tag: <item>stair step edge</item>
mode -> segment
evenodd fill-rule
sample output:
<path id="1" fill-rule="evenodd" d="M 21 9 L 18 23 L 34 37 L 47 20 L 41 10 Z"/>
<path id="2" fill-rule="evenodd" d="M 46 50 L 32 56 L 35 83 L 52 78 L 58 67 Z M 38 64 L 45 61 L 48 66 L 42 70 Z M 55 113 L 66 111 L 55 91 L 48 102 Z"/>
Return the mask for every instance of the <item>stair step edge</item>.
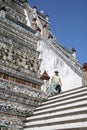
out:
<path id="1" fill-rule="evenodd" d="M 85 127 L 87 128 L 87 121 L 83 122 L 77 122 L 71 123 L 61 124 L 63 125 L 59 124 L 51 126 L 46 127 L 48 126 L 40 127 L 36 126 L 38 127 L 29 128 L 25 127 L 27 128 L 24 127 L 24 130 L 44 130 L 45 129 L 46 130 L 50 130 L 54 129 L 54 126 L 56 130 L 60 130 L 64 129 L 65 130 L 73 128 L 79 128 L 77 129 L 82 128 L 86 128 Z M 33 129 L 33 128 L 34 128 L 35 129 Z M 84 129 L 82 129 L 82 130 L 83 130 Z"/>
<path id="2" fill-rule="evenodd" d="M 80 96 L 80 94 L 84 94 L 87 93 L 87 91 L 83 90 L 84 91 L 81 91 L 77 93 L 77 92 L 70 94 L 65 95 L 59 94 L 59 96 L 57 96 L 57 97 L 50 100 L 49 101 L 49 97 L 46 101 L 43 101 L 41 105 L 44 105 L 52 102 L 55 101 L 62 99 L 64 99 L 68 97 L 72 97 L 73 95 L 77 96 L 76 95 Z"/>
<path id="3" fill-rule="evenodd" d="M 57 111 L 57 112 L 48 113 L 44 115 L 42 114 L 38 116 L 39 115 L 34 116 L 36 115 L 26 118 L 26 121 L 25 122 L 31 121 L 30 122 L 33 120 L 38 120 L 42 118 L 50 118 L 51 116 L 51 118 L 55 116 L 58 117 L 56 116 L 61 116 L 62 115 L 63 116 L 67 114 L 67 115 L 71 115 L 76 113 L 76 116 L 79 112 L 82 113 L 86 113 L 87 111 L 87 107 L 82 107 L 81 109 L 79 108 L 76 109 L 75 107 L 72 111 L 72 109 L 70 110 Z"/>
<path id="4" fill-rule="evenodd" d="M 55 106 L 53 106 L 49 108 L 50 107 L 43 109 L 40 110 L 36 111 L 38 110 L 34 111 L 34 115 L 36 113 L 39 113 L 49 111 L 54 109 L 54 110 L 62 108 L 64 108 L 72 106 L 83 105 L 84 103 L 86 107 L 87 105 L 87 99 L 82 100 L 76 101 L 65 103 L 66 104 L 62 103 L 58 104 Z"/>
<path id="5" fill-rule="evenodd" d="M 67 94 L 71 94 L 75 92 L 83 91 L 87 90 L 87 86 L 84 86 L 77 88 L 63 92 L 62 91 L 61 95 L 64 96 Z M 51 100 L 51 99 L 59 97 L 60 95 L 56 94 L 58 95 L 51 96 L 47 98 L 50 100 Z"/>
<path id="6" fill-rule="evenodd" d="M 61 120 L 56 120 L 53 122 L 54 121 L 49 122 L 51 121 L 44 121 L 44 123 L 42 122 L 38 122 L 32 123 L 34 122 L 30 123 L 26 123 L 24 127 L 29 127 L 27 128 L 32 127 L 40 126 L 38 127 L 43 126 L 52 126 L 50 125 L 54 126 L 53 125 L 55 126 L 57 124 L 63 125 L 64 123 L 64 125 L 68 123 L 81 122 L 87 122 L 87 117 L 85 118 L 80 118 L 76 119 L 75 117 L 75 119 L 71 118 L 73 119 Z"/>
<path id="7" fill-rule="evenodd" d="M 50 104 L 41 105 L 34 110 L 37 111 L 48 108 L 49 107 L 55 106 L 62 103 L 63 105 L 63 103 L 67 103 L 71 101 L 71 102 L 75 101 L 84 100 L 82 99 L 87 98 L 87 93 L 85 94 L 84 94 L 78 97 L 79 96 L 75 97 L 76 96 L 65 99 L 57 100 L 56 102 L 48 103 Z"/>

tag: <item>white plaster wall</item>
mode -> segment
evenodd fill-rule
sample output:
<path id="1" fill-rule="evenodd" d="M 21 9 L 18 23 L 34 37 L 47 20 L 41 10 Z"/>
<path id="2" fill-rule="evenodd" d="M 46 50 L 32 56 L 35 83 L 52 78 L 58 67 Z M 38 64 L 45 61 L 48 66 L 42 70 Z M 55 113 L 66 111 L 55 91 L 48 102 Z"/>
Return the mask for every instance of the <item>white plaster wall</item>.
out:
<path id="1" fill-rule="evenodd" d="M 40 68 L 41 74 L 45 71 L 43 70 L 46 70 L 49 76 L 52 77 L 54 74 L 54 70 L 58 69 L 59 73 L 62 83 L 62 91 L 64 91 L 78 87 L 82 86 L 82 78 L 75 73 L 62 59 L 58 56 L 59 55 L 55 53 L 52 48 L 49 47 L 47 42 L 45 41 L 39 41 L 37 45 L 37 50 L 40 52 L 39 59 L 43 59 L 42 60 Z"/>
<path id="2" fill-rule="evenodd" d="M 28 16 L 28 13 L 26 9 L 24 9 L 24 14 L 25 12 L 27 22 L 27 26 L 29 26 L 30 28 L 31 24 Z"/>

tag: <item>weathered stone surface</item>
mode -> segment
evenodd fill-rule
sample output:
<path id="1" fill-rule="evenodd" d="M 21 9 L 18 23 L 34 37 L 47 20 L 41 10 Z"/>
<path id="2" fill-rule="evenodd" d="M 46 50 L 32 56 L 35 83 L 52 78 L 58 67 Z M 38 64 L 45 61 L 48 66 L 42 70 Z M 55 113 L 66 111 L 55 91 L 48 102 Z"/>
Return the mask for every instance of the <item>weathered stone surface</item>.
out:
<path id="1" fill-rule="evenodd" d="M 12 129 L 22 128 L 23 123 L 22 120 L 24 120 L 26 116 L 28 116 L 32 114 L 35 109 L 35 107 L 39 105 L 42 101 L 42 99 L 46 98 L 45 94 L 40 90 L 35 89 L 31 87 L 26 86 L 21 84 L 15 83 L 14 82 L 3 79 L 0 79 L 0 114 L 1 112 L 0 117 L 0 126 L 12 127 Z M 4 119 L 1 118 L 3 118 L 2 114 L 4 114 Z M 9 119 L 8 117 L 9 115 Z"/>
<path id="2" fill-rule="evenodd" d="M 0 53 L 0 58 L 3 62 L 3 64 L 7 67 L 12 68 L 16 70 L 21 71 L 27 74 L 31 74 L 32 72 L 32 75 L 37 75 L 38 73 L 40 63 L 38 59 L 38 52 L 34 50 L 32 50 L 24 45 L 20 43 L 19 44 L 15 43 L 16 42 L 12 40 L 5 37 L 0 37 L 0 49 L 1 55 Z"/>
<path id="3" fill-rule="evenodd" d="M 35 109 L 35 107 L 39 105 L 42 101 L 43 100 L 47 98 L 44 92 L 40 90 L 41 86 L 43 83 L 40 79 L 39 67 L 40 65 L 40 60 L 38 60 L 39 52 L 35 49 L 37 49 L 37 43 L 38 39 L 35 35 L 36 31 L 31 28 L 31 27 L 27 26 L 27 22 L 26 17 L 25 10 L 27 7 L 28 1 L 26 0 L 0 0 L 0 129 L 3 130 L 22 130 L 23 128 L 23 122 L 25 119 L 25 117 L 31 115 Z"/>

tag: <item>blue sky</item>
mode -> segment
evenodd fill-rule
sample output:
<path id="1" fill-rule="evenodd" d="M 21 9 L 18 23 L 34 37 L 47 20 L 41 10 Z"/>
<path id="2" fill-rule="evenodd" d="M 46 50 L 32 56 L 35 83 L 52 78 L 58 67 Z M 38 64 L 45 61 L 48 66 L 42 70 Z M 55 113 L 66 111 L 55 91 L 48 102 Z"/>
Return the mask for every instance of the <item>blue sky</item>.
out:
<path id="1" fill-rule="evenodd" d="M 84 62 L 87 62 L 87 0 L 29 0 L 30 5 L 33 6 L 37 6 L 38 11 L 44 10 L 44 14 L 48 14 L 49 16 L 49 20 L 51 25 L 51 29 L 56 38 L 58 43 L 62 44 L 64 46 L 69 49 L 72 49 L 72 47 L 76 48 L 77 54 L 77 59 L 78 59 L 80 64 L 83 65 Z"/>

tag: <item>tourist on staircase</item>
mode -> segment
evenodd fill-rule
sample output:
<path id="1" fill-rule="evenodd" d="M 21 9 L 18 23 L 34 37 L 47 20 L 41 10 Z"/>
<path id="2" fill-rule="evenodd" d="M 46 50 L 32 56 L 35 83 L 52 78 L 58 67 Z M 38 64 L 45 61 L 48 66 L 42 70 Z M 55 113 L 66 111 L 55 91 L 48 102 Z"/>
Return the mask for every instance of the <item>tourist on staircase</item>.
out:
<path id="1" fill-rule="evenodd" d="M 52 77 L 51 82 L 50 91 L 51 95 L 55 95 L 57 93 L 61 93 L 62 90 L 61 89 L 62 84 L 59 74 L 59 72 L 57 70 L 53 72 L 56 74 Z"/>

